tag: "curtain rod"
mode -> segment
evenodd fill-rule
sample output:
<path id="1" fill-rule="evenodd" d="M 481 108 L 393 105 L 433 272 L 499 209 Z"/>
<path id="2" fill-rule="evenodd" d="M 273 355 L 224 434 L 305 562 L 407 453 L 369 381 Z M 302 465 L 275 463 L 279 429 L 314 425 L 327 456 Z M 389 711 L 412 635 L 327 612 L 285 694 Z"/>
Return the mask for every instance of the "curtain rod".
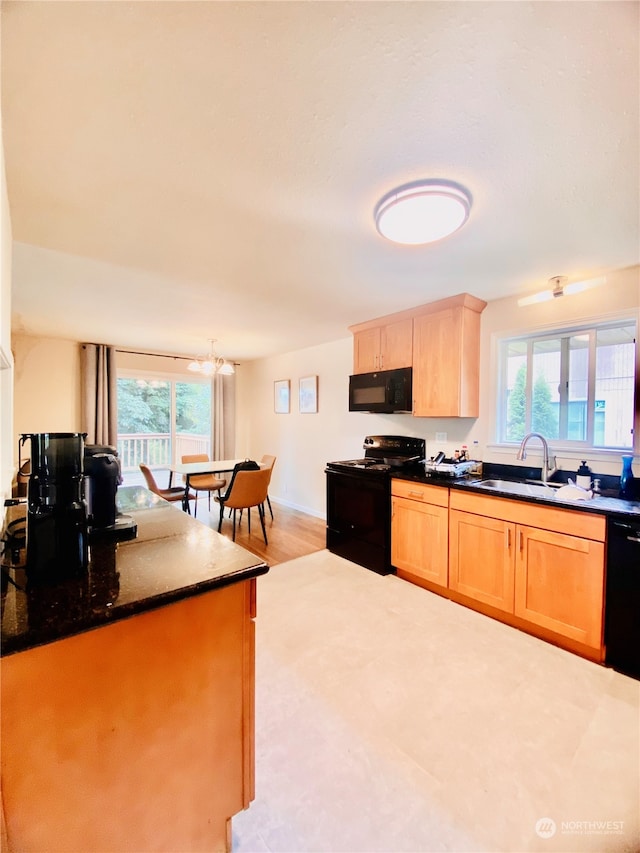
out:
<path id="1" fill-rule="evenodd" d="M 195 357 L 189 357 L 174 355 L 136 351 L 127 350 L 116 348 L 116 352 L 126 354 L 134 354 L 138 355 L 147 356 L 167 358 L 178 359 L 182 360 L 193 361 Z"/>
<path id="2" fill-rule="evenodd" d="M 159 357 L 173 359 L 192 361 L 197 360 L 197 357 L 193 356 L 188 357 L 184 356 L 170 354 L 154 353 L 139 351 L 124 350 L 116 347 L 116 353 L 131 354 L 146 356 Z M 240 366 L 240 363 L 235 361 L 228 361 L 235 366 Z"/>

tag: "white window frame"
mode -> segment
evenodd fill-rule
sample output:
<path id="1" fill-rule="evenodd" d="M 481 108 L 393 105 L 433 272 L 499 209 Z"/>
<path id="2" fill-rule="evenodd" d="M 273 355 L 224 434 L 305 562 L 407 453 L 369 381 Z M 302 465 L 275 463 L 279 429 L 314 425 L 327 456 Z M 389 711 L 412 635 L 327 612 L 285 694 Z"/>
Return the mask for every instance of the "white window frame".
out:
<path id="1" fill-rule="evenodd" d="M 637 313 L 624 313 L 617 315 L 575 323 L 564 323 L 535 329 L 529 328 L 519 331 L 493 333 L 492 338 L 492 352 L 493 374 L 497 379 L 491 433 L 493 440 L 487 445 L 492 451 L 508 453 L 510 457 L 520 441 L 508 441 L 502 438 L 505 432 L 505 421 L 504 397 L 506 382 L 506 360 L 504 354 L 506 345 L 511 341 L 526 341 L 528 354 L 527 361 L 528 373 L 532 370 L 531 354 L 533 343 L 540 340 L 590 333 L 589 353 L 588 400 L 594 400 L 595 372 L 596 332 L 601 329 L 633 325 L 636 350 L 635 359 L 635 396 L 632 428 L 634 429 L 632 447 L 593 446 L 594 420 L 593 406 L 587 405 L 587 441 L 551 439 L 554 451 L 568 457 L 583 458 L 587 450 L 591 459 L 619 457 L 621 453 L 633 453 L 638 447 L 640 438 L 637 434 L 638 429 L 640 400 L 640 378 L 638 374 L 640 359 L 638 336 L 639 325 Z M 530 406 L 528 406 L 526 432 L 530 429 Z M 527 387 L 531 387 L 530 376 L 527 376 Z"/>
<path id="2" fill-rule="evenodd" d="M 153 371 L 130 368 L 117 368 L 117 379 L 143 379 L 147 381 L 157 381 L 170 382 L 170 429 L 172 456 L 175 457 L 176 447 L 176 433 L 175 429 L 176 411 L 176 395 L 175 382 L 187 382 L 197 384 L 211 384 L 212 378 L 191 372 L 165 371 Z M 212 394 L 209 443 L 212 448 L 214 439 L 213 430 L 213 392 Z M 173 457 L 173 463 L 178 461 Z"/>

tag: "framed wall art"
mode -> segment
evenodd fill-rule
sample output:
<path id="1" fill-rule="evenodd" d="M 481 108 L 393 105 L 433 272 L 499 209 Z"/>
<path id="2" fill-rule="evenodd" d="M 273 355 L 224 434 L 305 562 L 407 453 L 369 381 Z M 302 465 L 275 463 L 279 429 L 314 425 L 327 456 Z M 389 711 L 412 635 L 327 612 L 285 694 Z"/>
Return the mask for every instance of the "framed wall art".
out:
<path id="1" fill-rule="evenodd" d="M 275 413 L 290 413 L 290 380 L 286 379 L 274 381 L 274 409 Z"/>
<path id="2" fill-rule="evenodd" d="M 318 385 L 318 377 L 316 375 L 312 376 L 304 377 L 299 380 L 299 409 L 300 413 L 317 413 L 318 409 L 317 399 Z"/>

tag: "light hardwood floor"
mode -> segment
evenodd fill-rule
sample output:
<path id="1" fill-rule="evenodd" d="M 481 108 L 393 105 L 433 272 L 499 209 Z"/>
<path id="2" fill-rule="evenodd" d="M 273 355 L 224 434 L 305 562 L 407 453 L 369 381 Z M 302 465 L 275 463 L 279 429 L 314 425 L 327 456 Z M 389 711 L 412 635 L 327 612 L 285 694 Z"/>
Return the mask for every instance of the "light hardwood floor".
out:
<path id="1" fill-rule="evenodd" d="M 236 531 L 236 542 L 243 547 L 255 554 L 272 566 L 325 549 L 326 539 L 326 520 L 277 504 L 272 499 L 273 521 L 266 506 L 266 525 L 268 545 L 264 544 L 257 510 L 251 510 L 251 533 L 249 534 L 245 514 Z M 210 512 L 206 494 L 200 494 L 197 504 L 196 518 L 217 531 L 219 517 L 219 508 L 212 498 Z M 128 472 L 125 477 L 125 485 L 145 485 L 142 474 Z M 232 521 L 225 517 L 221 533 L 231 539 L 232 535 Z M 162 472 L 158 477 L 159 484 L 163 487 L 167 487 L 167 472 Z M 178 503 L 175 510 L 180 511 Z"/>
<path id="2" fill-rule="evenodd" d="M 251 510 L 251 530 L 249 534 L 246 511 L 236 529 L 236 543 L 257 555 L 271 566 L 307 555 L 325 548 L 326 540 L 326 521 L 294 509 L 279 505 L 272 501 L 274 518 L 272 519 L 267 506 L 265 524 L 267 533 L 268 545 L 264 543 L 257 509 Z M 198 502 L 197 515 L 198 520 L 217 530 L 219 517 L 219 507 L 212 502 L 211 513 L 207 507 L 207 499 L 201 497 Z M 231 539 L 233 530 L 232 521 L 225 513 L 221 534 Z"/>

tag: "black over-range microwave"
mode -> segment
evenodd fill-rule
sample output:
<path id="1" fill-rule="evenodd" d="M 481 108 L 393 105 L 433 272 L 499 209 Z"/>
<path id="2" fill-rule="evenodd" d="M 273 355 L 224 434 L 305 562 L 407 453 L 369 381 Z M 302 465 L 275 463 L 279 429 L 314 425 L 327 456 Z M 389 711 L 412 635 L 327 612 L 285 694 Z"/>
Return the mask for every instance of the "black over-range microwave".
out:
<path id="1" fill-rule="evenodd" d="M 412 367 L 352 375 L 349 379 L 349 411 L 355 411 L 381 413 L 406 412 L 412 412 Z"/>

